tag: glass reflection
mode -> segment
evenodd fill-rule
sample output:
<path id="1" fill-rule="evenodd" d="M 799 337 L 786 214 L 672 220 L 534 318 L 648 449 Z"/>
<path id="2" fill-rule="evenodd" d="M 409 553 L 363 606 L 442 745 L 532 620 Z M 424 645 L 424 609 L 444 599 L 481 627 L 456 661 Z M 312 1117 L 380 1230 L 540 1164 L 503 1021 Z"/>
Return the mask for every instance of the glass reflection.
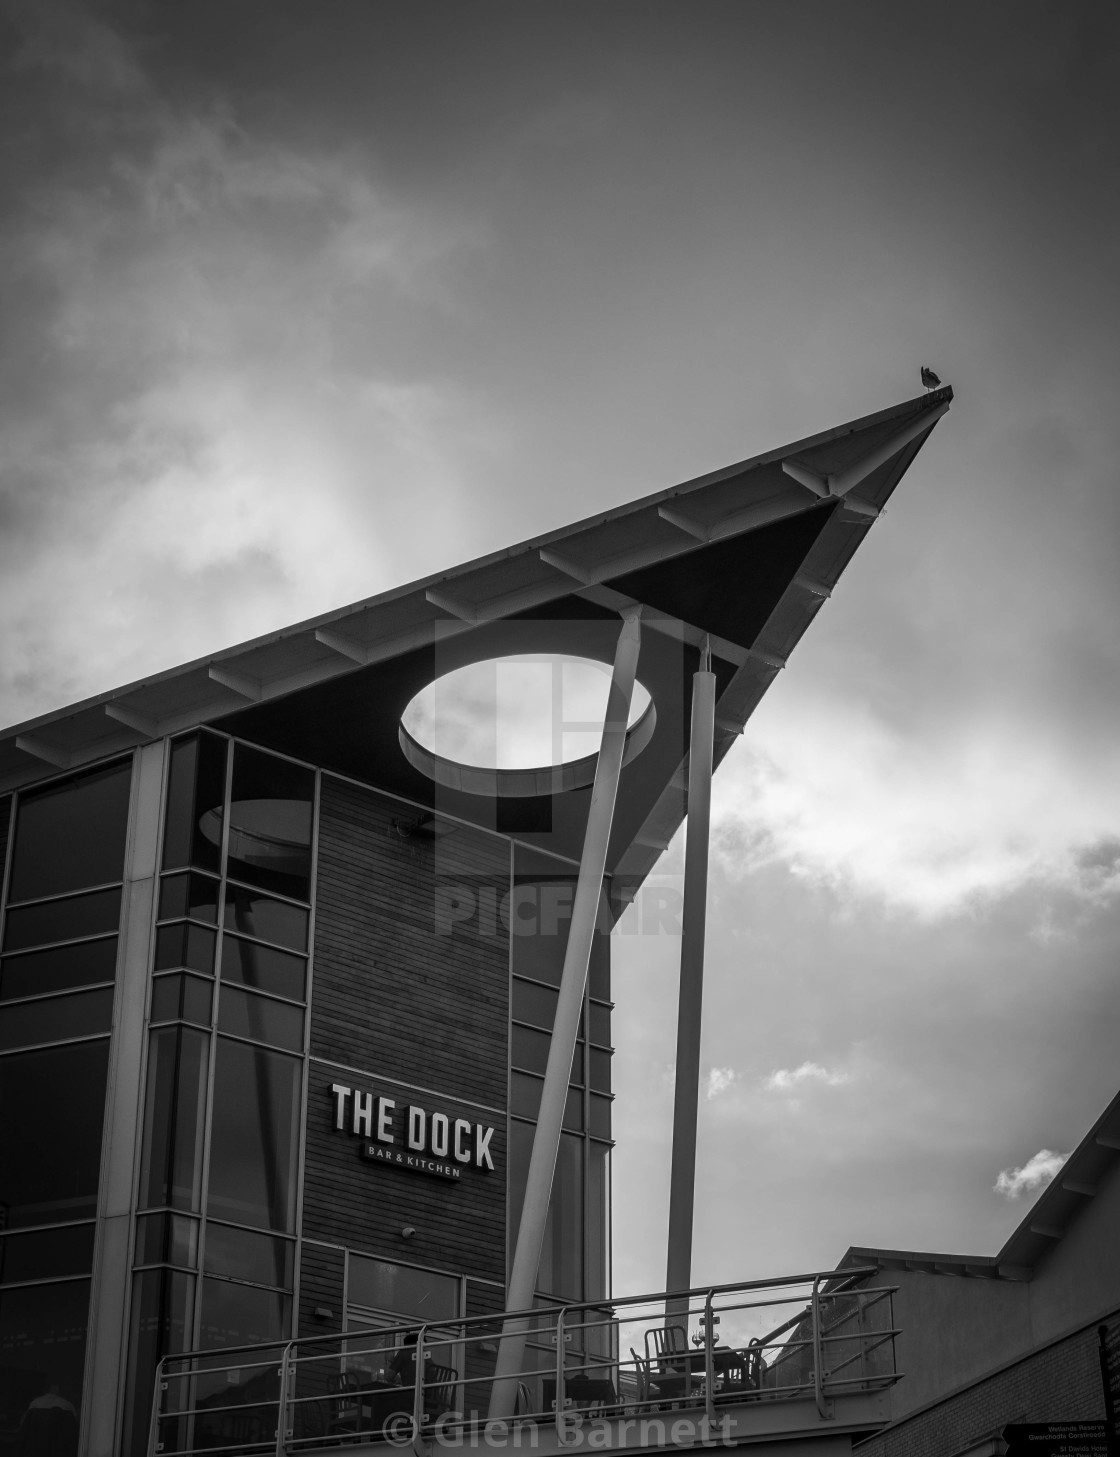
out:
<path id="1" fill-rule="evenodd" d="M 157 976 L 153 983 L 150 1021 L 154 1024 L 159 1022 L 182 1020 L 208 1026 L 211 1020 L 212 984 L 209 980 L 186 974 Z"/>
<path id="2" fill-rule="evenodd" d="M 286 1232 L 294 1231 L 296 1167 L 301 1069 L 299 1060 L 281 1053 L 219 1037 L 212 1117 L 208 1213 L 235 1223 L 260 1226 Z"/>
<path id="3" fill-rule="evenodd" d="M 0 1023 L 0 1050 L 83 1037 L 107 1032 L 111 1029 L 114 992 L 112 986 L 100 989 L 6 1005 Z"/>
<path id="4" fill-rule="evenodd" d="M 285 946 L 300 952 L 307 951 L 308 912 L 288 902 L 275 900 L 245 887 L 229 884 L 226 891 L 225 920 L 226 927 L 243 935 Z"/>
<path id="5" fill-rule="evenodd" d="M 13 951 L 117 931 L 120 917 L 121 891 L 119 887 L 11 910 L 7 914 L 4 936 L 4 951 Z"/>
<path id="6" fill-rule="evenodd" d="M 147 1452 L 155 1370 L 161 1355 L 191 1349 L 194 1345 L 192 1315 L 194 1303 L 195 1277 L 178 1271 L 154 1269 L 138 1273 L 134 1278 L 128 1369 L 131 1375 L 125 1410 L 126 1449 L 130 1457 L 143 1457 Z M 175 1432 L 175 1422 L 161 1426 L 160 1437 L 164 1451 L 178 1451 L 186 1432 Z M 175 1410 L 186 1406 L 187 1384 L 174 1382 L 169 1384 L 168 1409 Z"/>
<path id="7" fill-rule="evenodd" d="M 21 794 L 17 810 L 9 890 L 9 901 L 34 900 L 122 879 L 132 770 L 131 759 L 115 765 Z"/>
<path id="8" fill-rule="evenodd" d="M 108 1039 L 36 1051 L 16 1053 L 0 1058 L 0 1107 L 9 1114 L 0 1119 L 0 1169 L 3 1173 L 6 1226 L 13 1227 L 93 1217 L 96 1211 L 108 1056 Z M 19 1109 L 19 1117 L 9 1116 L 12 1109 Z"/>
<path id="9" fill-rule="evenodd" d="M 113 935 L 100 940 L 84 942 L 6 957 L 0 963 L 0 1000 L 39 995 L 86 985 L 111 982 L 115 979 L 117 955 L 117 937 Z"/>
<path id="10" fill-rule="evenodd" d="M 87 1274 L 91 1271 L 95 1226 L 90 1223 L 19 1234 L 10 1234 L 0 1238 L 0 1284 L 10 1284 L 69 1275 Z"/>
<path id="11" fill-rule="evenodd" d="M 218 1025 L 222 1032 L 298 1052 L 302 1050 L 304 1017 L 301 1008 L 229 986 L 222 989 L 219 1007 Z"/>
<path id="12" fill-rule="evenodd" d="M 204 822 L 214 817 L 220 827 L 225 792 L 227 741 L 203 732 L 175 742 L 171 751 L 162 868 L 171 869 L 189 865 L 216 872 L 220 870 L 221 836 L 205 833 Z"/>
<path id="13" fill-rule="evenodd" d="M 232 781 L 227 875 L 237 880 L 302 901 L 309 901 L 314 771 L 238 743 L 235 747 Z M 220 824 L 203 823 L 203 830 L 213 837 L 220 833 Z"/>
<path id="14" fill-rule="evenodd" d="M 208 1044 L 209 1035 L 190 1028 L 172 1026 L 151 1031 L 140 1186 L 140 1207 L 170 1206 L 195 1212 L 200 1206 Z"/>
<path id="15" fill-rule="evenodd" d="M 90 1283 L 88 1279 L 0 1290 L 0 1430 L 16 1452 L 76 1452 L 89 1310 Z M 52 1390 L 58 1393 L 70 1418 L 58 1421 L 58 1447 L 41 1445 L 47 1438 L 29 1409 L 33 1400 Z"/>
<path id="16" fill-rule="evenodd" d="M 292 1289 L 295 1245 L 292 1241 L 223 1225 L 210 1219 L 206 1232 L 205 1268 L 209 1273 L 230 1275 L 242 1280 Z"/>
<path id="17" fill-rule="evenodd" d="M 183 967 L 209 974 L 213 974 L 216 934 L 211 928 L 186 921 L 181 921 L 158 927 L 156 937 L 155 970 Z"/>
<path id="18" fill-rule="evenodd" d="M 159 919 L 164 920 L 188 918 L 213 924 L 217 922 L 220 881 L 193 871 L 163 877 L 160 890 Z"/>
<path id="19" fill-rule="evenodd" d="M 224 937 L 221 958 L 221 975 L 223 982 L 237 982 L 251 988 L 302 1001 L 305 995 L 306 962 L 303 957 L 245 940 L 227 933 Z"/>

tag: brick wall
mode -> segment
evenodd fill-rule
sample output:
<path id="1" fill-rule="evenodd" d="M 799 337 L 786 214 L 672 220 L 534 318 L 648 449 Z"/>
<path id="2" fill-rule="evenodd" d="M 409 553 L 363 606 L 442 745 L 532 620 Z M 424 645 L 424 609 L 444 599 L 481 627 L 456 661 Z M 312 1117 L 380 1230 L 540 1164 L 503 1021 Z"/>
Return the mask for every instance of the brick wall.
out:
<path id="1" fill-rule="evenodd" d="M 1043 1349 L 906 1418 L 858 1444 L 859 1457 L 952 1457 L 1000 1431 L 1008 1423 L 1103 1420 L 1105 1414 L 1096 1324 Z"/>

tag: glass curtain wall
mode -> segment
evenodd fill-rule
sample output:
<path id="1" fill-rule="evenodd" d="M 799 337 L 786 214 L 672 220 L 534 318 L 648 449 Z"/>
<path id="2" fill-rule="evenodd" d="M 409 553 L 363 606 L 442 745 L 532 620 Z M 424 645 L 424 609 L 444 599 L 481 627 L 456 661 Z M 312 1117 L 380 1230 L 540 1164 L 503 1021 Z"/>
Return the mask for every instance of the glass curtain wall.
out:
<path id="1" fill-rule="evenodd" d="M 155 1363 L 170 1350 L 273 1342 L 290 1335 L 296 1256 L 296 1197 L 305 1046 L 315 795 L 315 770 L 202 730 L 171 745 L 154 952 L 130 1350 L 133 1381 L 127 1421 L 134 1453 L 144 1450 Z M 197 1386 L 193 1404 L 219 1407 L 229 1398 L 224 1376 Z"/>
<path id="2" fill-rule="evenodd" d="M 588 1304 L 601 1301 L 608 1295 L 609 1163 L 611 1144 L 611 1066 L 609 917 L 603 900 L 594 937 L 579 1036 L 571 1070 L 556 1170 L 537 1281 L 538 1298 Z M 509 1187 L 509 1259 L 515 1248 L 529 1163 L 555 1015 L 576 882 L 576 872 L 537 852 L 515 844 L 511 915 L 512 947 Z M 529 1348 L 527 1369 L 544 1366 L 556 1358 L 554 1348 Z M 610 1355 L 606 1349 L 589 1354 Z"/>
<path id="3" fill-rule="evenodd" d="M 86 1344 L 106 1086 L 132 770 L 132 758 L 19 793 L 13 806 L 0 962 L 0 1448 L 40 1439 L 31 1428 L 49 1412 L 58 1451 L 76 1450 Z"/>

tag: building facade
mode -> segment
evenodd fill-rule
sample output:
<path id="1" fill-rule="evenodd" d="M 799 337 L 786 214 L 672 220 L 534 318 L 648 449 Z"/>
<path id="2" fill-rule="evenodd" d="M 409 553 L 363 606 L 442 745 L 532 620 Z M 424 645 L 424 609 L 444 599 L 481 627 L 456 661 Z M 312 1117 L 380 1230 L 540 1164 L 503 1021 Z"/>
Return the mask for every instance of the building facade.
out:
<path id="1" fill-rule="evenodd" d="M 79 1450 L 97 1457 L 144 1451 L 155 1363 L 165 1351 L 250 1344 L 422 1318 L 442 1322 L 504 1309 L 592 793 L 595 755 L 530 771 L 488 771 L 443 760 L 403 728 L 402 713 L 426 685 L 460 666 L 529 652 L 611 662 L 622 616 L 642 615 L 638 676 L 650 704 L 626 737 L 536 1285 L 541 1295 L 579 1304 L 610 1294 L 611 1009 L 609 931 L 684 818 L 691 676 L 709 659 L 716 686 L 714 763 L 725 755 L 952 397 L 944 389 L 430 579 L 0 732 L 3 905 L 0 965 L 0 1452 L 12 1446 L 31 1403 L 46 1400 L 68 1414 Z"/>
<path id="2" fill-rule="evenodd" d="M 262 1342 L 317 1328 L 360 1328 L 433 1313 L 446 1320 L 503 1308 L 510 1226 L 516 1224 L 563 954 L 574 866 L 498 834 L 442 819 L 418 830 L 415 809 L 366 787 L 208 729 L 24 790 L 8 801 L 0 1075 L 5 1196 L 0 1344 L 4 1357 L 4 1425 L 13 1432 L 32 1397 L 53 1384 L 77 1407 L 90 1375 L 109 1364 L 114 1333 L 130 1377 L 120 1414 L 139 1451 L 146 1440 L 151 1371 L 163 1351 Z M 608 927 L 597 938 L 567 1110 L 539 1292 L 566 1300 L 599 1299 L 607 1292 L 611 1050 Z M 117 1211 L 102 1175 L 134 1121 L 134 1195 Z M 99 1300 L 128 1308 L 128 1321 L 90 1318 L 92 1280 Z M 483 913 L 461 914 L 471 898 Z"/>

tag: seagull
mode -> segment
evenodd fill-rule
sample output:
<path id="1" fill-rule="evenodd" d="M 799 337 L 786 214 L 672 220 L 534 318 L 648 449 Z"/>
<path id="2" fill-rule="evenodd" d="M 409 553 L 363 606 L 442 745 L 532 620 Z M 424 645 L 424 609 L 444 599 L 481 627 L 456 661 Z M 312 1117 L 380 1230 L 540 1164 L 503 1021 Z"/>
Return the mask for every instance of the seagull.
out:
<path id="1" fill-rule="evenodd" d="M 940 387 L 941 381 L 937 374 L 927 367 L 921 366 L 921 383 L 928 389 L 934 389 Z"/>

